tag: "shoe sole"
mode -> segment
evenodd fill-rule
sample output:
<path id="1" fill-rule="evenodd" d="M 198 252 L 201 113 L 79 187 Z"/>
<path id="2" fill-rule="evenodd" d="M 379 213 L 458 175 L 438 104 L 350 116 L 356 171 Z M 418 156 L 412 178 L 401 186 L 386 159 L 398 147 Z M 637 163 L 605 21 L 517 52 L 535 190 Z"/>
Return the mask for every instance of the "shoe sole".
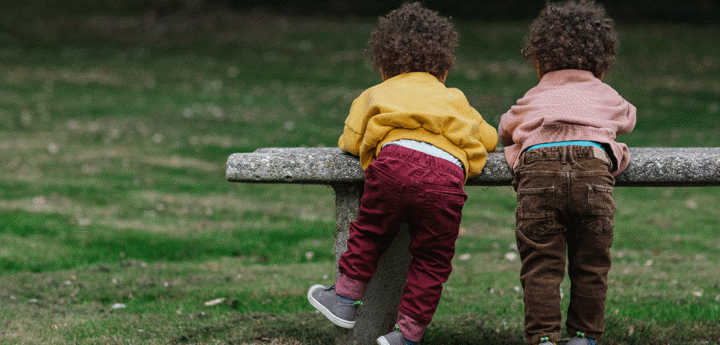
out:
<path id="1" fill-rule="evenodd" d="M 328 309 L 318 301 L 311 295 L 318 290 L 325 289 L 326 287 L 322 285 L 313 285 L 309 290 L 307 296 L 310 304 L 323 314 L 327 318 L 334 324 L 340 327 L 345 328 L 353 328 L 355 324 L 355 321 L 350 321 L 342 319 L 336 316 Z"/>
<path id="2" fill-rule="evenodd" d="M 384 336 L 382 336 L 377 339 L 377 344 L 380 345 L 390 345 L 390 344 Z"/>

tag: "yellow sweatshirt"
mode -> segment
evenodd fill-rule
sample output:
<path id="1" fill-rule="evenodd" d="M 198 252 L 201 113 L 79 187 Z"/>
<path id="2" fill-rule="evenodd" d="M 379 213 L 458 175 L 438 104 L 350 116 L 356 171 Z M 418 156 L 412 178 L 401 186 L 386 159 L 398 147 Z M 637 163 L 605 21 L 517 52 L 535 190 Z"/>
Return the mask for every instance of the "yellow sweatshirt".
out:
<path id="1" fill-rule="evenodd" d="M 344 132 L 339 140 L 339 146 L 343 151 L 359 156 L 364 170 L 377 158 L 383 144 L 402 139 L 409 139 L 429 143 L 453 155 L 464 164 L 466 180 L 480 174 L 485 164 L 487 151 L 495 151 L 498 139 L 497 130 L 485 122 L 479 113 L 470 105 L 462 92 L 455 88 L 448 88 L 431 74 L 418 72 L 400 74 L 364 91 L 352 104 L 349 115 L 345 122 Z"/>

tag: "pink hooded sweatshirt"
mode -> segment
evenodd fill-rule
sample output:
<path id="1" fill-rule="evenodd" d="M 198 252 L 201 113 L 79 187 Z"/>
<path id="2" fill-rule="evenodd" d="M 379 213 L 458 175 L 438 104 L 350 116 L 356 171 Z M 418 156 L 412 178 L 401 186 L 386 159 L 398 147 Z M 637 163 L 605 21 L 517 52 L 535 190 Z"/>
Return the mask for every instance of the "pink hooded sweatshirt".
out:
<path id="1" fill-rule="evenodd" d="M 626 168 L 630 159 L 627 145 L 615 142 L 616 134 L 630 133 L 636 124 L 636 108 L 624 99 L 612 88 L 594 76 L 592 72 L 581 70 L 560 70 L 546 73 L 541 79 L 538 85 L 529 90 L 509 111 L 502 115 L 498 131 L 500 143 L 505 146 L 504 152 L 507 162 L 514 171 L 517 167 L 521 153 L 529 147 L 537 144 L 564 141 L 572 141 L 577 140 L 598 142 L 609 148 L 614 164 L 611 172 L 615 177 Z"/>

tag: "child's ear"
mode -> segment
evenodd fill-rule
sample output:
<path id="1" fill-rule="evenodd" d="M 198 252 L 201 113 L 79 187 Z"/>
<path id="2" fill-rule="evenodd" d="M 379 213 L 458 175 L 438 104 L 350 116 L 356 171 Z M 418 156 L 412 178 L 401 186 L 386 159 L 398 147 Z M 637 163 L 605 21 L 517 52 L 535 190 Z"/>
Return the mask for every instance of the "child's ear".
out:
<path id="1" fill-rule="evenodd" d="M 389 78 L 382 69 L 383 68 L 379 68 L 379 70 L 382 80 L 385 81 Z"/>
<path id="2" fill-rule="evenodd" d="M 541 72 L 540 67 L 538 63 L 535 64 L 536 68 L 537 74 L 540 79 L 542 79 L 542 76 L 545 75 Z"/>
<path id="3" fill-rule="evenodd" d="M 449 73 L 449 71 L 445 71 L 443 75 L 439 78 L 438 79 L 441 83 L 445 83 L 446 80 Z"/>

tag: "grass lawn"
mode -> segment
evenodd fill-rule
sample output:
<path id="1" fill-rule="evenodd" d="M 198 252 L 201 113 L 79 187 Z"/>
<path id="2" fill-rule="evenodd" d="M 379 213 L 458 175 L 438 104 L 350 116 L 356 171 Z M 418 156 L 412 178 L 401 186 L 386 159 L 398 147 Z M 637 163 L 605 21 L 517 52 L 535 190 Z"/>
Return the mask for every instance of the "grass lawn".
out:
<path id="1" fill-rule="evenodd" d="M 374 19 L 293 18 L 264 13 L 206 13 L 193 18 L 151 18 L 133 9 L 132 1 L 105 4 L 88 0 L 85 7 L 42 7 L 40 0 L 29 0 L 0 15 L 0 326 L 0 344 L 334 344 L 334 328 L 306 302 L 305 293 L 310 284 L 334 282 L 334 199 L 330 187 L 232 184 L 224 180 L 224 163 L 231 153 L 252 151 L 260 147 L 335 146 L 350 103 L 362 90 L 381 81 L 362 52 L 374 24 Z M 605 335 L 597 344 L 720 344 L 720 187 L 686 188 L 626 188 L 615 189 L 617 212 Z M 619 25 L 621 45 L 618 60 L 604 80 L 639 109 L 636 131 L 618 138 L 632 146 L 720 146 L 720 30 L 716 27 L 649 25 Z M 511 187 L 470 187 L 453 273 L 423 344 L 523 344 L 519 259 L 513 256 L 515 195 Z M 457 66 L 446 84 L 460 88 L 488 122 L 497 127 L 500 115 L 538 81 L 533 69 L 518 55 L 528 23 L 459 23 L 460 43 Z"/>

